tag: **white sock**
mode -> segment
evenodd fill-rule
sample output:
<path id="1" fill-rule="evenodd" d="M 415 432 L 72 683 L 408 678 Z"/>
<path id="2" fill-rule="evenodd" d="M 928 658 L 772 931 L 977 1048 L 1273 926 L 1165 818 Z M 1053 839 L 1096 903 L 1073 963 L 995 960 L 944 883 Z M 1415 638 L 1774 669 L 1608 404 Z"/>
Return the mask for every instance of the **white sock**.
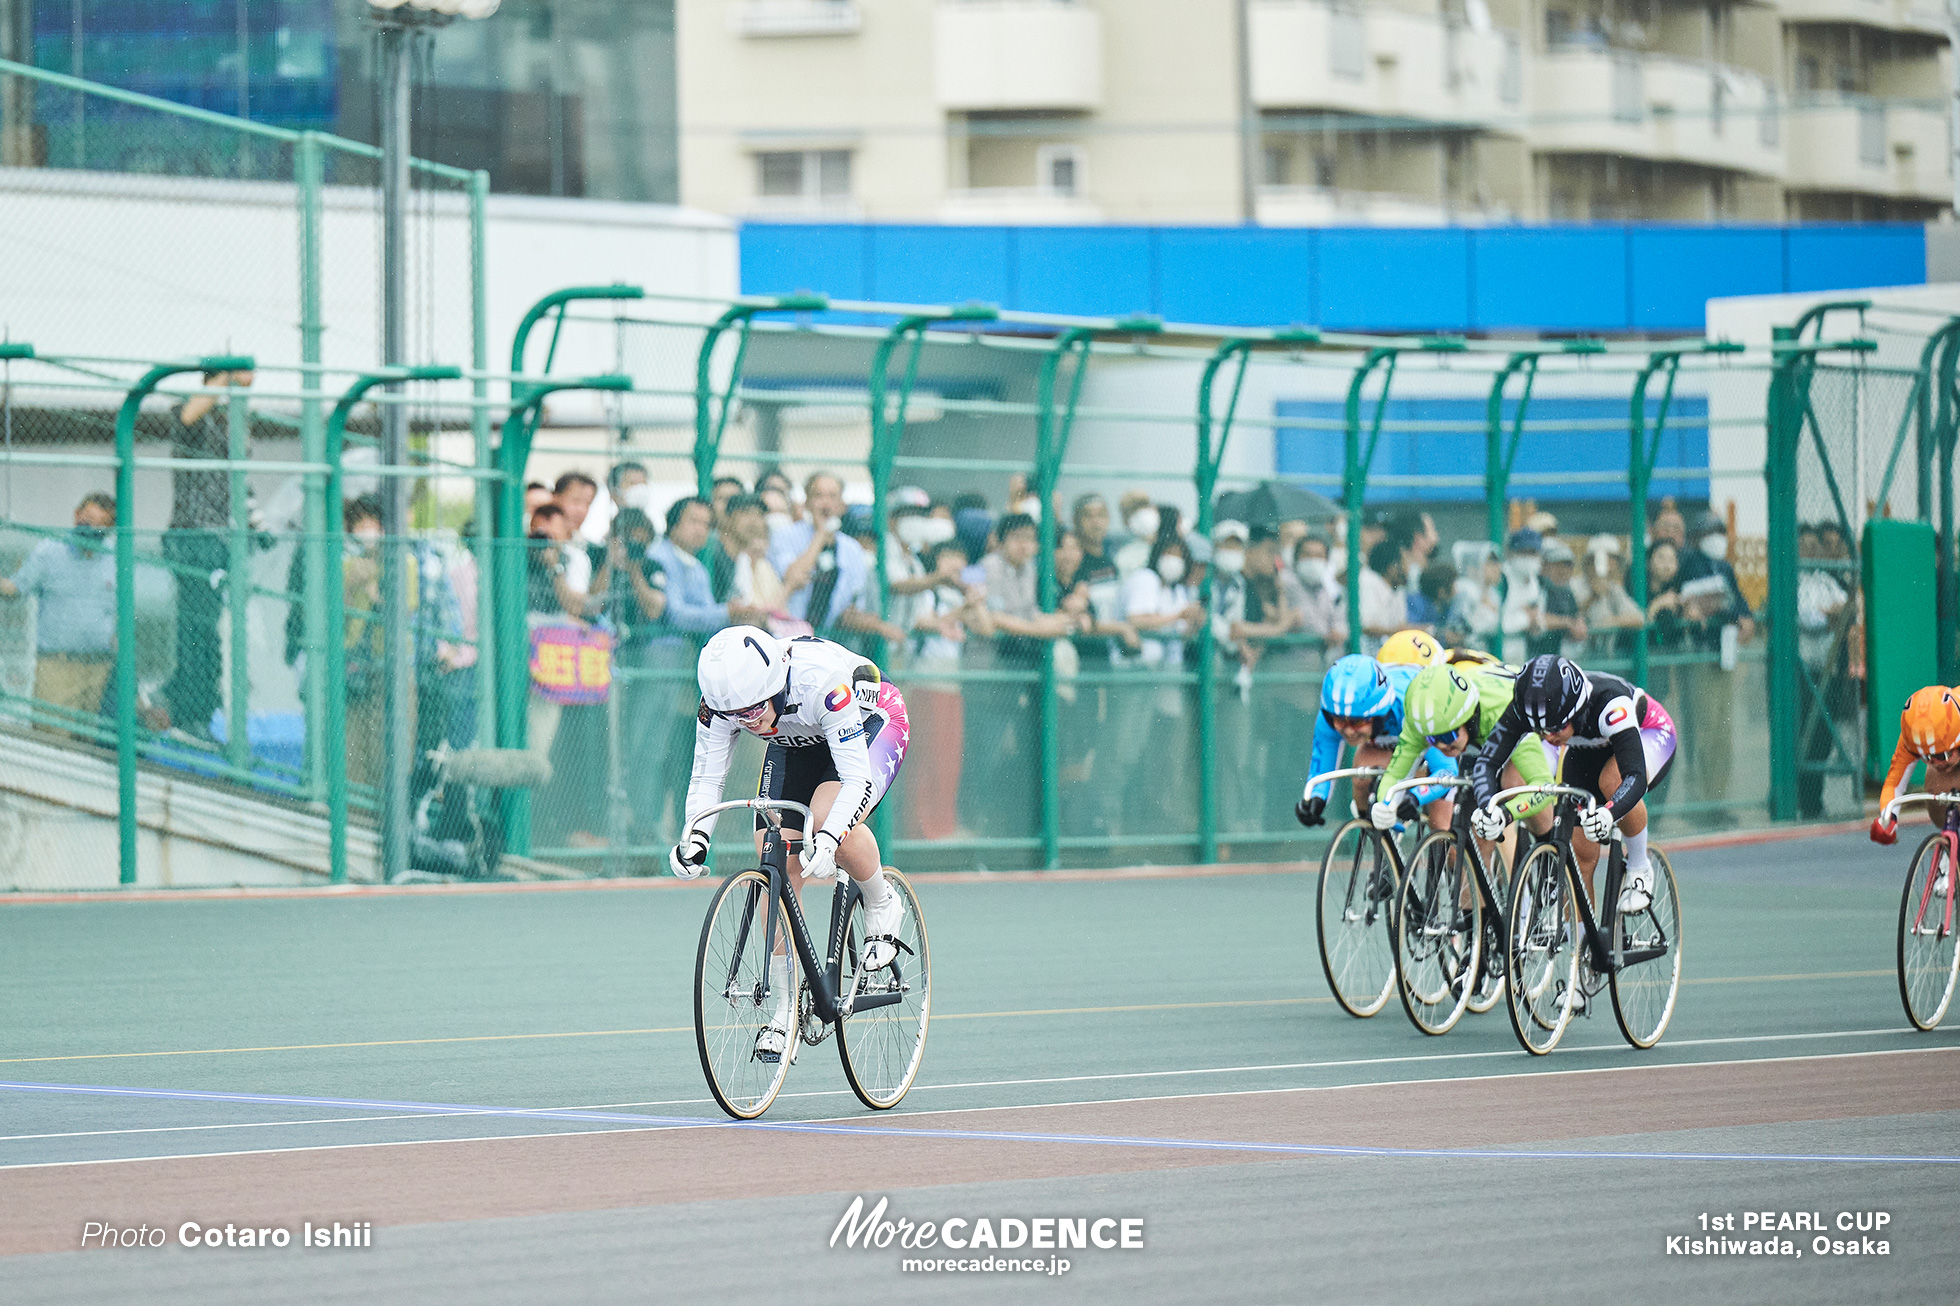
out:
<path id="1" fill-rule="evenodd" d="M 1640 833 L 1625 836 L 1626 854 L 1626 864 L 1629 871 L 1645 872 L 1651 869 L 1647 848 L 1647 832 L 1644 828 Z"/>
<path id="2" fill-rule="evenodd" d="M 789 1024 L 790 975 L 788 955 L 773 955 L 770 962 L 769 985 L 777 1001 L 771 1022 L 786 1029 Z"/>
<path id="3" fill-rule="evenodd" d="M 867 908 L 881 907 L 892 893 L 891 887 L 881 871 L 868 880 L 857 881 L 858 887 Z"/>

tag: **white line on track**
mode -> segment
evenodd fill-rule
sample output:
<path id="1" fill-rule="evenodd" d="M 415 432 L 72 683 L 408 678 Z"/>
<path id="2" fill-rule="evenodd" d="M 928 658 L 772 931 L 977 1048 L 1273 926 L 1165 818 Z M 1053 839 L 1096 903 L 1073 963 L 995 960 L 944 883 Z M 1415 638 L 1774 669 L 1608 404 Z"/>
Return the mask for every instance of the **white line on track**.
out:
<path id="1" fill-rule="evenodd" d="M 1305 1085 L 905 1111 L 897 1120 L 929 1115 L 966 1115 L 1010 1110 L 1038 1110 L 1072 1106 L 1109 1106 L 1135 1103 L 1485 1081 L 1493 1078 L 1538 1078 L 1616 1073 L 1625 1071 L 1661 1071 L 1704 1067 L 1769 1064 L 1953 1051 L 1955 1044 L 1725 1061 L 1643 1062 L 1638 1064 L 1523 1071 L 1500 1076 L 1419 1077 L 1332 1085 Z M 392 1120 L 475 1118 L 709 1103 L 710 1098 L 533 1108 L 456 1109 L 449 1111 L 301 1120 L 1 1136 L 0 1142 L 80 1137 L 136 1135 L 224 1129 L 327 1125 Z M 626 1128 L 568 1129 L 545 1134 L 503 1134 L 468 1138 L 399 1140 L 385 1143 L 342 1144 L 0 1165 L 0 1169 L 42 1168 L 67 1164 L 104 1164 L 119 1161 L 201 1159 L 206 1157 L 301 1152 L 333 1147 L 392 1146 L 405 1143 L 472 1142 L 658 1131 L 698 1127 L 689 1121 Z M 1523 1054 L 1523 1053 L 1438 1054 L 1427 1058 L 1379 1058 L 1356 1061 L 1308 1063 L 1322 1067 Z M 815 1118 L 781 1124 L 862 1124 L 864 1115 Z M 1077 1077 L 1077 1080 L 998 1081 L 999 1085 L 1079 1081 L 1079 1079 L 1130 1078 L 1135 1076 Z M 1704 1043 L 1760 1041 L 1760 1037 L 1815 1038 L 1829 1035 L 1757 1036 L 1749 1039 L 1699 1040 Z M 788 1095 L 802 1098 L 845 1096 L 841 1090 Z M 730 1126 L 718 1117 L 705 1117 L 701 1123 L 710 1126 Z M 1838 1037 L 1874 1031 L 1840 1031 Z M 976 1087 L 984 1084 L 918 1087 Z"/>

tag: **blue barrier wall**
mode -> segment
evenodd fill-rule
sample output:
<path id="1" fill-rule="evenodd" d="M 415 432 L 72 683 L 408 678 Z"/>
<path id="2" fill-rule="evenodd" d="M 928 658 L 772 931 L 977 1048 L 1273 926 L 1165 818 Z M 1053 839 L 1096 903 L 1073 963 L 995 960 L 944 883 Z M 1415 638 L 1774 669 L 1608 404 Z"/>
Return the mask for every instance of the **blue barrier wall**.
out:
<path id="1" fill-rule="evenodd" d="M 837 298 L 927 304 L 983 300 L 1009 309 L 1088 315 L 1159 314 L 1173 321 L 1254 326 L 1302 323 L 1347 330 L 1482 332 L 1519 329 L 1577 332 L 1700 332 L 1708 297 L 1920 284 L 1926 280 L 1925 230 L 1910 224 L 1771 226 L 1592 226 L 1399 229 L 1393 228 L 983 227 L 748 223 L 741 232 L 742 287 L 747 294 L 816 290 Z"/>
<path id="2" fill-rule="evenodd" d="M 1578 473 L 1585 477 L 1571 482 L 1535 483 L 1516 492 L 1547 501 L 1627 501 L 1628 401 L 1623 398 L 1540 395 L 1531 401 L 1527 426 L 1520 438 L 1513 470 L 1534 473 Z M 1370 476 L 1482 476 L 1486 459 L 1486 405 L 1482 399 L 1417 396 L 1389 399 Z M 1275 469 L 1281 474 L 1339 478 L 1343 475 L 1345 404 L 1339 400 L 1281 400 L 1275 403 Z M 1655 466 L 1666 469 L 1707 469 L 1709 460 L 1706 397 L 1676 395 L 1671 403 Z M 1367 501 L 1474 502 L 1484 498 L 1483 486 L 1384 486 L 1371 483 Z M 1650 494 L 1695 499 L 1708 497 L 1706 476 L 1655 477 Z M 1649 421 L 1659 418 L 1659 401 L 1648 401 Z M 1404 422 L 1426 424 L 1416 431 L 1393 429 Z M 1515 403 L 1505 403 L 1505 421 L 1515 418 Z M 1374 419 L 1372 402 L 1363 408 L 1364 422 Z M 1284 425 L 1289 417 L 1312 425 Z"/>

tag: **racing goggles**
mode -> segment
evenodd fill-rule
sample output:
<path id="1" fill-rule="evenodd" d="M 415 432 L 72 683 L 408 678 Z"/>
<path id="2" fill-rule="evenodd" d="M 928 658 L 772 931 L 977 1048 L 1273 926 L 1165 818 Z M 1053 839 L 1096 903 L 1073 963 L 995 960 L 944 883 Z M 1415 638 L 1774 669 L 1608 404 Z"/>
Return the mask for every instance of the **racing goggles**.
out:
<path id="1" fill-rule="evenodd" d="M 747 708 L 713 712 L 715 716 L 731 720 L 743 727 L 752 728 L 762 722 L 764 715 L 774 702 L 773 698 L 764 700 Z"/>
<path id="2" fill-rule="evenodd" d="M 1328 711 L 1323 713 L 1329 722 L 1338 732 L 1353 729 L 1371 728 L 1377 718 L 1370 716 L 1344 716 Z"/>
<path id="3" fill-rule="evenodd" d="M 1456 728 L 1443 733 L 1425 736 L 1427 744 L 1434 746 L 1446 746 L 1457 742 L 1464 728 L 1460 726 Z"/>

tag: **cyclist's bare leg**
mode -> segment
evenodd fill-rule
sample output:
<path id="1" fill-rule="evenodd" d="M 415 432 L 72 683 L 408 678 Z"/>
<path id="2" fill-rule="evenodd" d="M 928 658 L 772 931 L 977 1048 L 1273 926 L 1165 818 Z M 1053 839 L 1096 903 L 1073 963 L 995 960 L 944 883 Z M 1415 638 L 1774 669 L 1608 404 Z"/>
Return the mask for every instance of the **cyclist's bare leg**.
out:
<path id="1" fill-rule="evenodd" d="M 1601 848 L 1575 827 L 1572 844 L 1575 857 L 1586 877 L 1589 896 L 1596 893 L 1595 872 Z M 1617 823 L 1618 829 L 1626 836 L 1638 835 L 1647 829 L 1648 813 L 1643 798 L 1628 815 Z M 1606 762 L 1601 772 L 1598 783 L 1598 794 L 1603 802 L 1617 790 L 1623 779 L 1616 760 Z"/>
<path id="2" fill-rule="evenodd" d="M 1352 763 L 1353 767 L 1386 767 L 1392 752 L 1368 742 L 1356 746 Z M 1353 782 L 1354 796 L 1357 811 L 1365 817 L 1372 802 L 1378 777 L 1356 777 Z"/>

